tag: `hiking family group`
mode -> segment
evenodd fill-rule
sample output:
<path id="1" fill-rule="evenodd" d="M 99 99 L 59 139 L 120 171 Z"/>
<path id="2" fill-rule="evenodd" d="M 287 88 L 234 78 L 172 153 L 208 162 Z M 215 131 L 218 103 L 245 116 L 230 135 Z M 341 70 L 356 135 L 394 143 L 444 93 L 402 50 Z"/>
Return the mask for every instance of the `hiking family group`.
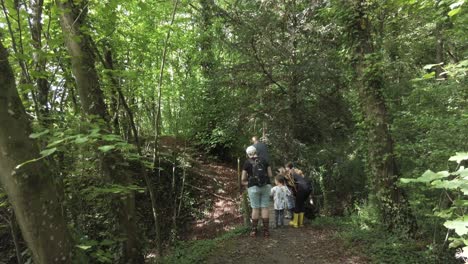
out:
<path id="1" fill-rule="evenodd" d="M 272 187 L 270 180 L 273 176 L 266 144 L 256 137 L 252 137 L 252 146 L 247 147 L 246 152 L 248 158 L 244 163 L 242 171 L 242 184 L 246 186 L 252 210 L 251 221 L 252 225 L 250 235 L 252 237 L 256 237 L 258 232 L 257 228 L 260 217 L 262 219 L 263 233 L 263 237 L 269 237 L 269 209 L 271 196 L 273 198 L 275 214 L 275 227 L 279 227 L 284 226 L 284 218 L 291 214 L 293 219 L 288 224 L 295 228 L 303 226 L 305 206 L 305 204 L 312 190 L 311 182 L 306 179 L 302 171 L 294 167 L 292 162 L 288 162 L 284 167 L 279 168 L 274 178 L 275 187 Z"/>

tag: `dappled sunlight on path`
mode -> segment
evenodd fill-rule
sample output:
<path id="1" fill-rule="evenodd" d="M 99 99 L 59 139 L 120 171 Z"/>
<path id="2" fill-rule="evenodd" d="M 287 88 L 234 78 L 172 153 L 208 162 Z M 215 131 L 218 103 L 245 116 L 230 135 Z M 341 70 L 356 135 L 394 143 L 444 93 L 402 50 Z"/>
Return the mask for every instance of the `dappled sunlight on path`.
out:
<path id="1" fill-rule="evenodd" d="M 194 221 L 192 225 L 192 230 L 189 235 L 188 239 L 200 239 L 213 238 L 226 231 L 231 230 L 242 223 L 242 217 L 239 210 L 239 195 L 237 187 L 237 171 L 229 167 L 225 164 L 214 162 L 206 163 L 208 162 L 199 161 L 194 169 L 197 175 L 203 179 L 203 184 L 197 187 L 200 192 L 200 198 L 210 203 L 210 204 L 204 212 L 202 218 Z"/>

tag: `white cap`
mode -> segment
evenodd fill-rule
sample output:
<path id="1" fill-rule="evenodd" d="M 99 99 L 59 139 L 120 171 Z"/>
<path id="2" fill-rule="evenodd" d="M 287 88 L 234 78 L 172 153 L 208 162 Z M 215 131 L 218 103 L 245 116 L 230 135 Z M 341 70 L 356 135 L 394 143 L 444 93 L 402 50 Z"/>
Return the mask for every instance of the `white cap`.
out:
<path id="1" fill-rule="evenodd" d="M 250 157 L 252 157 L 256 155 L 256 148 L 253 146 L 249 146 L 246 150 L 247 155 Z"/>

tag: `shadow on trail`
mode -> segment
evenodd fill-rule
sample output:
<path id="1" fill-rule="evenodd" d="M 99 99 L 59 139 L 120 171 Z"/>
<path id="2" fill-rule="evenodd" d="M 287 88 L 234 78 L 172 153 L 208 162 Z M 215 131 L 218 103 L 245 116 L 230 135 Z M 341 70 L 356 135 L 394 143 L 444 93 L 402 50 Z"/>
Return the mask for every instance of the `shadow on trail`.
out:
<path id="1" fill-rule="evenodd" d="M 208 259 L 206 263 L 214 264 L 217 263 L 314 263 L 346 263 L 353 264 L 370 263 L 365 257 L 355 254 L 349 250 L 345 249 L 343 242 L 335 235 L 336 231 L 328 229 L 320 229 L 306 226 L 302 228 L 283 227 L 271 229 L 271 237 L 267 239 L 260 236 L 253 238 L 247 236 L 243 236 L 224 241 L 218 248 L 217 252 L 213 253 Z"/>

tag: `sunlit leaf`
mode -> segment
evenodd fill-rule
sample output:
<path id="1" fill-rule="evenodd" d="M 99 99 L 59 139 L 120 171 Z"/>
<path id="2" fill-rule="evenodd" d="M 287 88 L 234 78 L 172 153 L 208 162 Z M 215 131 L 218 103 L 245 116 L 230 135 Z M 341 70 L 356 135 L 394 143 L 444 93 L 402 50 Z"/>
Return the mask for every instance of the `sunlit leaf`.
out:
<path id="1" fill-rule="evenodd" d="M 449 12 L 448 11 L 448 16 L 452 17 L 453 16 L 457 14 L 461 11 L 461 7 L 454 9 Z"/>
<path id="2" fill-rule="evenodd" d="M 107 152 L 115 148 L 115 145 L 104 145 L 106 146 L 102 146 L 98 148 L 99 150 L 103 152 Z"/>
<path id="3" fill-rule="evenodd" d="M 456 153 L 456 155 L 449 158 L 449 161 L 457 161 L 455 162 L 459 163 L 464 160 L 468 160 L 468 153 L 464 152 L 465 153 L 459 152 L 461 153 Z"/>
<path id="4" fill-rule="evenodd" d="M 424 66 L 423 69 L 428 70 L 430 70 L 435 67 L 443 65 L 441 64 L 443 63 L 440 63 L 436 64 L 429 64 Z"/>
<path id="5" fill-rule="evenodd" d="M 75 139 L 75 143 L 78 144 L 80 144 L 88 142 L 89 138 L 87 137 L 78 137 Z"/>
<path id="6" fill-rule="evenodd" d="M 449 176 L 451 174 L 447 171 L 443 171 L 439 172 L 436 173 L 430 170 L 427 170 L 423 175 L 415 179 L 409 179 L 401 182 L 405 183 L 405 181 L 408 182 L 430 182 L 439 179 L 445 178 Z"/>
<path id="7" fill-rule="evenodd" d="M 76 245 L 76 247 L 82 249 L 83 250 L 87 250 L 91 248 L 92 248 L 92 246 L 86 245 Z"/>
<path id="8" fill-rule="evenodd" d="M 448 221 L 446 221 L 443 225 L 449 229 L 454 229 L 457 234 L 461 236 L 464 235 L 468 234 L 468 221 L 462 218 L 460 219 L 459 217 L 459 219 Z"/>
<path id="9" fill-rule="evenodd" d="M 464 4 L 465 1 L 463 0 L 461 1 L 460 1 L 453 3 L 450 5 L 450 9 L 455 9 L 459 7 Z"/>
<path id="10" fill-rule="evenodd" d="M 57 150 L 57 148 L 53 147 L 55 148 L 46 149 L 40 152 L 40 154 L 44 157 L 48 156 L 56 152 Z"/>
<path id="11" fill-rule="evenodd" d="M 50 132 L 49 129 L 47 129 L 41 132 L 35 133 L 30 134 L 29 137 L 30 138 L 35 139 L 47 134 Z"/>
<path id="12" fill-rule="evenodd" d="M 456 179 L 448 181 L 449 180 L 437 180 L 432 182 L 432 185 L 436 188 L 451 189 L 451 190 L 459 188 L 464 184 L 464 183 L 465 182 L 457 179 Z"/>
<path id="13" fill-rule="evenodd" d="M 48 148 L 56 146 L 64 142 L 65 142 L 66 139 L 60 139 L 55 141 L 54 141 L 48 144 L 47 147 L 50 147 Z"/>
<path id="14" fill-rule="evenodd" d="M 434 77 L 435 77 L 435 72 L 432 72 L 428 73 L 422 76 L 424 77 L 421 78 L 426 79 L 430 79 Z"/>

